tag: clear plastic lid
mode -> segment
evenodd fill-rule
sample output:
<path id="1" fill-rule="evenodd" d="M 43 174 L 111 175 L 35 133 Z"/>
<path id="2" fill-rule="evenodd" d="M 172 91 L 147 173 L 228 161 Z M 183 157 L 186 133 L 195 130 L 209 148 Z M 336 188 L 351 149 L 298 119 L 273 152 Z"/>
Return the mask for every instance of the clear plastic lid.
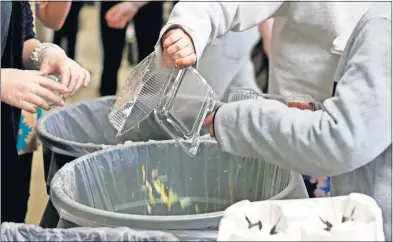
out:
<path id="1" fill-rule="evenodd" d="M 185 151 L 191 156 L 195 155 L 199 146 L 200 132 L 205 118 L 208 113 L 213 111 L 216 101 L 215 93 L 213 91 L 202 76 L 192 67 L 187 67 L 189 68 L 183 69 L 173 85 L 165 93 L 163 101 L 159 107 L 155 111 L 155 118 L 171 137 L 178 141 Z"/>
<path id="2" fill-rule="evenodd" d="M 162 58 L 158 56 L 153 52 L 134 68 L 122 89 L 109 115 L 109 120 L 118 132 L 118 136 L 122 136 L 146 118 L 154 111 L 155 118 L 161 126 L 173 138 L 178 141 L 185 151 L 192 157 L 196 154 L 199 144 L 199 134 L 206 114 L 212 111 L 216 102 L 216 98 L 213 91 L 201 75 L 193 67 L 179 68 L 167 65 Z"/>

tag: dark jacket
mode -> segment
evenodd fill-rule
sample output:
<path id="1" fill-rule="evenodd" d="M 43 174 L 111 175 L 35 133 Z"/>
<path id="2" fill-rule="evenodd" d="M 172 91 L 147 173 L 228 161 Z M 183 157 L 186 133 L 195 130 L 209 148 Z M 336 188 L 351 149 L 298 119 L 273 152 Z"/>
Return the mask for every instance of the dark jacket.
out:
<path id="1" fill-rule="evenodd" d="M 2 53 L 1 60 L 1 68 L 10 68 L 23 69 L 22 57 L 23 53 L 23 46 L 25 41 L 36 37 L 33 28 L 33 17 L 30 5 L 28 1 L 13 1 L 11 2 L 2 2 L 1 5 L 2 16 L 1 27 L 1 44 L 6 43 L 5 46 L 1 46 Z M 16 147 L 17 134 L 21 110 L 17 108 L 9 106 L 9 105 L 2 102 L 1 104 L 2 138 L 7 137 L 6 133 L 13 132 Z"/>

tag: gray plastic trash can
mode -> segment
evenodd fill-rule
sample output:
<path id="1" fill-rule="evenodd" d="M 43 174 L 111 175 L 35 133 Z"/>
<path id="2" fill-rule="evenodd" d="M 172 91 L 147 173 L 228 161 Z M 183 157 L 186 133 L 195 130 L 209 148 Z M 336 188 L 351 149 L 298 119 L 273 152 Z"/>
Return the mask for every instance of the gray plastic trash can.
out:
<path id="1" fill-rule="evenodd" d="M 49 113 L 40 119 L 37 125 L 37 136 L 42 142 L 44 153 L 45 173 L 48 185 L 56 172 L 65 164 L 83 155 L 91 153 L 114 145 L 123 144 L 127 141 L 141 141 L 170 139 L 169 135 L 167 135 L 151 117 L 142 122 L 138 128 L 136 128 L 123 137 L 119 138 L 116 137 L 116 131 L 109 122 L 108 117 L 109 112 L 115 101 L 115 96 L 111 97 L 106 97 L 74 104 L 64 108 L 60 108 Z"/>
<path id="2" fill-rule="evenodd" d="M 51 184 L 51 199 L 62 219 L 80 226 L 100 227 L 98 226 L 114 227 L 125 226 L 136 229 L 170 230 L 175 232 L 179 230 L 199 230 L 216 229 L 224 210 L 232 204 L 240 200 L 291 199 L 308 197 L 300 175 L 281 169 L 262 160 L 236 157 L 221 151 L 215 141 L 202 141 L 197 155 L 192 158 L 185 153 L 174 140 L 143 143 L 136 143 L 120 147 L 115 147 L 84 156 L 64 166 L 54 177 Z M 153 176 L 166 177 L 163 182 L 167 190 L 171 188 L 175 191 L 180 199 L 189 198 L 189 205 L 183 208 L 180 201 L 173 204 L 170 212 L 161 204 L 158 197 L 154 196 L 155 205 L 146 205 L 152 201 L 146 190 L 146 181 L 154 185 Z"/>
<path id="3" fill-rule="evenodd" d="M 45 229 L 36 225 L 8 223 L 3 223 L 1 226 L 1 233 L 0 240 L 3 241 L 74 241 L 90 241 L 94 242 L 103 241 L 173 241 L 179 241 L 179 239 L 173 235 L 169 233 L 158 231 L 139 231 L 128 228 L 82 228 L 60 229 Z"/>
<path id="4" fill-rule="evenodd" d="M 42 142 L 44 157 L 44 168 L 48 191 L 49 193 L 49 185 L 55 173 L 63 166 L 67 163 L 83 155 L 90 153 L 130 141 L 166 140 L 171 138 L 159 125 L 155 120 L 153 114 L 139 124 L 140 125 L 129 132 L 124 136 L 120 138 L 116 138 L 116 131 L 109 122 L 108 117 L 109 112 L 117 97 L 111 96 L 74 104 L 64 108 L 60 108 L 49 113 L 40 119 L 37 125 L 37 136 Z M 56 226 L 58 219 L 58 215 L 49 201 L 40 225 L 47 228 Z M 202 131 L 207 133 L 207 130 Z"/>

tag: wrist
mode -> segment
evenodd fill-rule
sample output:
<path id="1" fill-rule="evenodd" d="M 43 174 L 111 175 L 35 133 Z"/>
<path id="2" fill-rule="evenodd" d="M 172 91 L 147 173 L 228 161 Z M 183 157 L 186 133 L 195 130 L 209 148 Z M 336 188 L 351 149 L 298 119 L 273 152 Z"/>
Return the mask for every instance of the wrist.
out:
<path id="1" fill-rule="evenodd" d="M 39 70 L 43 59 L 45 55 L 48 51 L 58 51 L 65 54 L 64 50 L 63 50 L 58 46 L 54 44 L 50 43 L 42 43 L 40 44 L 34 48 L 30 56 L 31 61 L 32 61 L 36 69 Z"/>

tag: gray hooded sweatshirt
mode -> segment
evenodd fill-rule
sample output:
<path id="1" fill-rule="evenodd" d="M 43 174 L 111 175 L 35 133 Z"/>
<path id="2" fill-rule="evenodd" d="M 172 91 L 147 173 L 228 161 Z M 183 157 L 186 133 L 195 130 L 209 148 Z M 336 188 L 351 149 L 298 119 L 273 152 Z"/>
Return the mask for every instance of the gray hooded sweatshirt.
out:
<path id="1" fill-rule="evenodd" d="M 222 149 L 236 155 L 251 157 L 262 157 L 267 161 L 296 172 L 316 176 L 332 176 L 331 194 L 334 196 L 347 195 L 352 192 L 362 193 L 373 197 L 382 209 L 384 222 L 385 239 L 391 241 L 392 139 L 392 100 L 391 87 L 392 83 L 391 42 L 391 2 L 387 3 L 376 3 L 360 20 L 349 39 L 339 62 L 334 80 L 337 84 L 335 95 L 323 102 L 325 110 L 315 112 L 295 109 L 273 100 L 250 100 L 224 104 L 216 113 L 214 124 L 216 138 Z"/>

